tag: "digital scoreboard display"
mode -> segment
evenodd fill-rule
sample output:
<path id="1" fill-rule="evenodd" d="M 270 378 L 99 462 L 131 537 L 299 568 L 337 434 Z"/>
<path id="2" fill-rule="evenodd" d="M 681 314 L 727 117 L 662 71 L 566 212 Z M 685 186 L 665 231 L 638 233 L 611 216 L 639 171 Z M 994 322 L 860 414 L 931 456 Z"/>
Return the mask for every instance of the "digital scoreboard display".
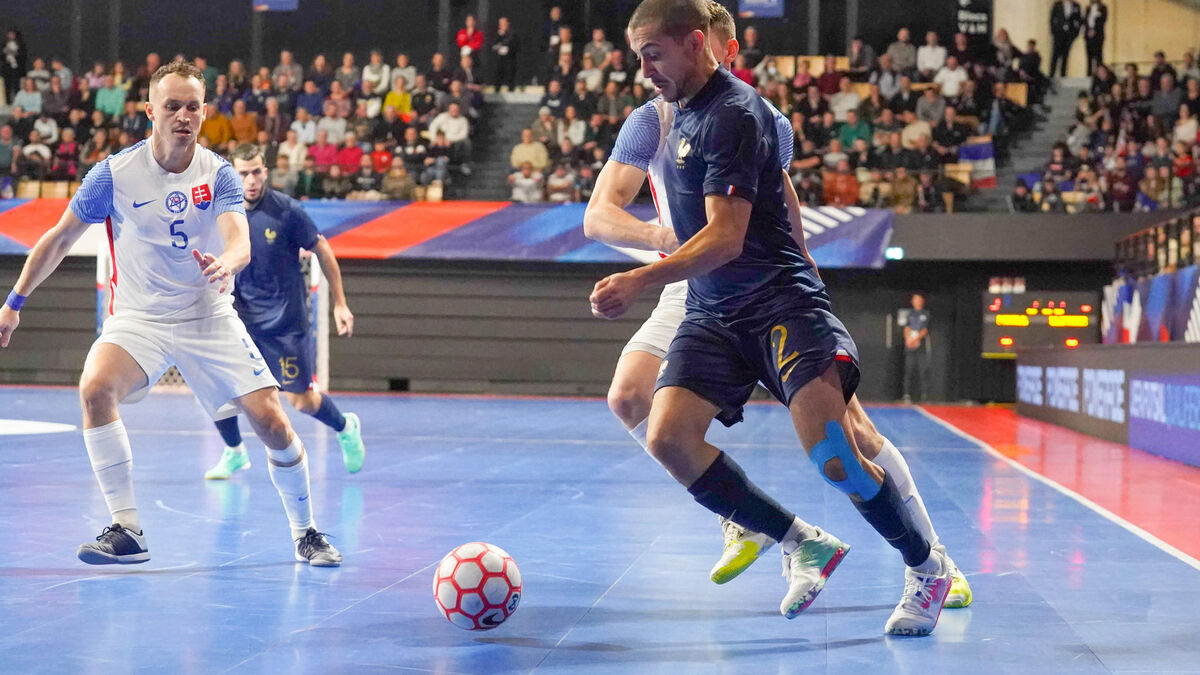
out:
<path id="1" fill-rule="evenodd" d="M 1083 344 L 1094 344 L 1100 342 L 1100 293 L 1072 291 L 1066 292 L 982 293 L 982 354 L 983 358 L 1002 359 L 1015 359 L 1017 347 L 1050 346 L 1071 349 Z"/>

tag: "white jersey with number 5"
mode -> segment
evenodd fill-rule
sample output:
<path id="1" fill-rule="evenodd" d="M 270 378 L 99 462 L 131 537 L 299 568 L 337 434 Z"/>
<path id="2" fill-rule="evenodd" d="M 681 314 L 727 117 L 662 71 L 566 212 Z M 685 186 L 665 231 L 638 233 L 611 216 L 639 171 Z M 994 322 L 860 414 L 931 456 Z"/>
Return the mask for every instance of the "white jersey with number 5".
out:
<path id="1" fill-rule="evenodd" d="M 228 161 L 198 145 L 189 167 L 179 174 L 165 171 L 153 157 L 149 140 L 144 140 L 98 163 L 88 172 L 69 207 L 83 223 L 106 223 L 113 264 L 110 313 L 156 321 L 175 322 L 208 317 L 224 310 L 232 312 L 232 294 L 218 294 L 219 284 L 207 282 L 193 256 L 192 249 L 219 256 L 225 249 L 216 218 L 229 211 L 244 213 L 242 182 Z"/>

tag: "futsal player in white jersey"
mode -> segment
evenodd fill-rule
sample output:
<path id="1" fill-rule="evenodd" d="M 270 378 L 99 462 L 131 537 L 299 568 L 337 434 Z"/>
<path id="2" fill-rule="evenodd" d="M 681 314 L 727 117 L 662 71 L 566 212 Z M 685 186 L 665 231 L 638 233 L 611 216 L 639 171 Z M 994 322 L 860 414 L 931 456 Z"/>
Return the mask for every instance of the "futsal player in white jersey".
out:
<path id="1" fill-rule="evenodd" d="M 636 109 L 620 130 L 614 150 L 598 178 L 585 215 L 586 236 L 612 245 L 671 253 L 679 246 L 670 219 L 669 196 L 660 190 L 662 172 L 675 161 L 675 149 L 662 147 L 673 123 L 674 107 L 659 97 Z M 686 280 L 665 286 L 656 308 L 623 349 L 608 394 L 609 407 L 643 448 L 647 446 L 646 429 L 657 376 L 671 342 L 685 314 Z M 896 482 L 915 523 L 929 541 L 945 555 L 905 460 L 893 444 L 875 429 L 855 395 L 847 406 L 850 415 L 857 418 L 867 434 L 855 440 L 866 458 L 881 466 Z M 709 574 L 715 583 L 727 583 L 746 569 L 774 543 L 769 536 L 744 529 L 723 517 L 721 521 L 725 542 L 723 553 Z M 709 45 L 716 61 L 728 70 L 739 50 L 734 19 L 721 4 L 710 1 Z M 648 177 L 660 222 L 646 224 L 625 211 Z M 944 607 L 967 607 L 973 599 L 969 583 L 951 559 L 952 585 Z M 791 124 L 776 110 L 781 169 L 787 173 L 794 148 Z M 789 178 L 784 181 L 789 219 L 802 249 L 804 244 L 799 200 Z"/>
<path id="2" fill-rule="evenodd" d="M 118 412 L 118 403 L 139 401 L 169 366 L 176 365 L 207 412 L 216 419 L 239 412 L 244 413 L 267 448 L 270 475 L 282 499 L 294 539 L 296 560 L 316 566 L 338 566 L 342 556 L 315 527 L 305 449 L 277 401 L 277 384 L 233 308 L 231 293 L 234 275 L 249 263 L 251 250 L 240 179 L 228 162 L 195 142 L 205 113 L 203 74 L 189 62 L 175 62 L 158 69 L 151 78 L 146 114 L 153 123 L 152 136 L 92 167 L 58 223 L 41 238 L 30 253 L 20 277 L 0 313 L 0 348 L 8 345 L 26 297 L 54 271 L 75 242 L 91 224 L 105 222 L 113 258 L 111 315 L 87 357 L 80 383 L 84 439 L 90 461 L 113 521 L 94 541 L 79 546 L 77 557 L 88 564 L 132 564 L 150 560 L 134 497 L 130 441 Z"/>

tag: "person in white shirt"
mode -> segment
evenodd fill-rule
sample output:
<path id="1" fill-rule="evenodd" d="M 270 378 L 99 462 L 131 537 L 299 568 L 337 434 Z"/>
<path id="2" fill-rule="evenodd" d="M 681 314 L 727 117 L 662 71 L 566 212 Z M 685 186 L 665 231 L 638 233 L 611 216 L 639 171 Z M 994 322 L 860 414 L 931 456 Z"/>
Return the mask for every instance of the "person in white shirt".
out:
<path id="1" fill-rule="evenodd" d="M 278 152 L 278 157 L 287 157 L 293 172 L 297 172 L 302 165 L 305 158 L 307 155 L 307 144 L 300 141 L 293 122 L 293 127 L 288 129 L 284 142 L 279 145 Z"/>
<path id="2" fill-rule="evenodd" d="M 385 91 L 388 87 L 388 83 L 392 81 L 389 76 L 391 71 L 390 67 L 384 62 L 380 50 L 371 50 L 368 64 L 363 67 L 362 78 L 363 82 L 370 82 L 372 91 L 379 92 Z"/>
<path id="3" fill-rule="evenodd" d="M 269 471 L 288 515 L 296 559 L 314 566 L 337 566 L 342 557 L 315 528 L 305 448 L 281 408 L 276 392 L 278 386 L 232 305 L 233 276 L 250 262 L 251 248 L 240 178 L 228 162 L 196 143 L 205 112 L 203 74 L 191 63 L 178 60 L 156 70 L 150 79 L 146 113 L 153 122 L 152 137 L 95 164 L 58 222 L 34 246 L 0 314 L 0 348 L 9 346 L 27 296 L 47 279 L 91 224 L 105 222 L 113 258 L 111 313 L 87 357 L 80 383 L 84 444 L 112 520 L 96 539 L 80 546 L 76 555 L 87 564 L 134 564 L 150 560 L 134 497 L 130 440 L 118 412 L 118 403 L 139 401 L 170 365 L 176 365 L 209 415 L 218 420 L 240 412 L 245 413 L 267 448 Z"/>
<path id="4" fill-rule="evenodd" d="M 461 109 L 458 103 L 450 103 L 446 112 L 441 113 L 432 120 L 429 127 L 430 136 L 436 136 L 438 131 L 443 132 L 452 148 L 452 163 L 459 164 L 465 167 L 471 153 L 470 130 L 469 120 L 461 114 Z M 469 173 L 469 169 L 465 169 L 463 173 Z"/>
<path id="5" fill-rule="evenodd" d="M 296 117 L 290 125 L 289 130 L 294 131 L 297 135 L 297 141 L 305 145 L 313 144 L 316 140 L 317 126 L 316 122 L 312 119 L 307 109 L 301 107 L 297 107 L 296 112 Z"/>
<path id="6" fill-rule="evenodd" d="M 960 94 L 963 84 L 969 79 L 969 75 L 964 68 L 960 67 L 956 57 L 950 55 L 946 60 L 946 65 L 941 68 L 933 78 L 934 83 L 939 84 L 941 94 L 948 98 L 955 98 Z"/>
<path id="7" fill-rule="evenodd" d="M 842 77 L 839 81 L 839 91 L 831 96 L 829 100 L 829 110 L 834 113 L 835 121 L 842 123 L 846 121 L 846 114 L 851 110 L 857 110 L 861 102 L 860 97 L 853 88 L 853 85 L 849 77 Z"/>
<path id="8" fill-rule="evenodd" d="M 945 64 L 947 57 L 947 50 L 939 44 L 938 35 L 930 30 L 926 35 L 926 44 L 917 49 L 917 69 L 922 81 L 931 81 L 935 75 Z"/>

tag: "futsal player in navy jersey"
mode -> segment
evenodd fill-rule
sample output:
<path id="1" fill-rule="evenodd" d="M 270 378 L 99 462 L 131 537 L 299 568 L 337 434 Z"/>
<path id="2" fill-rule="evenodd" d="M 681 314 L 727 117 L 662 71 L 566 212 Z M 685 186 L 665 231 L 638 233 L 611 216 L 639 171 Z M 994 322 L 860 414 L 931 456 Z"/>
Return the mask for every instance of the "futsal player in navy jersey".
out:
<path id="1" fill-rule="evenodd" d="M 706 39 L 709 14 L 704 0 L 644 0 L 630 19 L 626 36 L 662 98 L 677 107 L 666 145 L 675 159 L 664 175 L 672 223 L 681 247 L 664 260 L 598 281 L 591 298 L 593 314 L 612 319 L 624 313 L 643 289 L 688 279 L 686 315 L 663 361 L 647 428 L 648 451 L 707 509 L 780 542 L 789 589 L 780 610 L 791 619 L 811 603 L 849 548 L 831 535 L 801 521 L 751 483 L 733 460 L 704 440 L 713 417 L 730 426 L 740 420 L 743 406 L 759 380 L 790 410 L 800 442 L 825 479 L 848 496 L 864 518 L 905 557 L 906 591 L 885 627 L 887 633 L 923 635 L 933 631 L 950 587 L 952 566 L 916 526 L 891 475 L 863 456 L 855 439 L 867 421 L 847 411 L 859 379 L 857 348 L 841 322 L 832 314 L 829 298 L 812 263 L 791 235 L 777 155 L 779 140 L 768 105 L 752 89 L 716 65 Z"/>
<path id="2" fill-rule="evenodd" d="M 252 255 L 250 264 L 235 276 L 234 306 L 288 401 L 298 410 L 313 417 L 336 431 L 345 466 L 352 474 L 362 469 L 365 453 L 359 418 L 353 413 L 341 413 L 331 397 L 314 390 L 315 355 L 311 339 L 306 299 L 309 291 L 299 263 L 300 248 L 314 253 L 329 284 L 334 303 L 333 310 L 338 335 L 352 336 L 354 317 L 347 305 L 338 264 L 331 247 L 296 200 L 269 187 L 265 162 L 260 148 L 252 144 L 238 145 L 232 156 L 233 167 L 242 180 L 245 208 L 249 224 Z M 204 475 L 209 479 L 228 479 L 234 472 L 250 467 L 236 414 L 214 422 L 226 445 L 219 462 Z"/>

